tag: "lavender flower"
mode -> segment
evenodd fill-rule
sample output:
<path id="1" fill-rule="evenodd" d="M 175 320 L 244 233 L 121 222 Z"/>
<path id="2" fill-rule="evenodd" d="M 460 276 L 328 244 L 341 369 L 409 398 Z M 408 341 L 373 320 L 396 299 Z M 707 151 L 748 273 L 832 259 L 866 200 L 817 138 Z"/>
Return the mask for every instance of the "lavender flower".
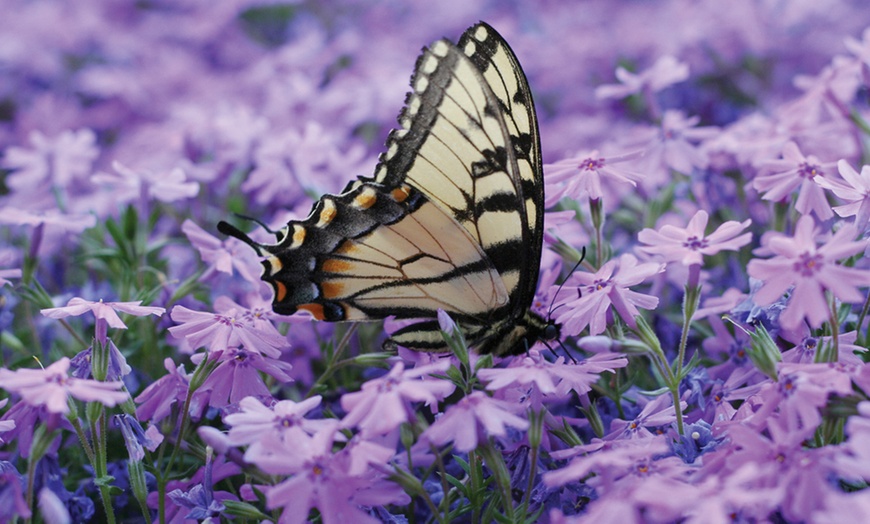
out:
<path id="1" fill-rule="evenodd" d="M 124 385 L 120 382 L 104 382 L 70 377 L 67 373 L 70 365 L 69 358 L 62 358 L 44 369 L 20 369 L 13 371 L 4 368 L 0 370 L 0 387 L 19 395 L 24 402 L 32 406 L 44 406 L 49 412 L 65 414 L 69 412 L 70 397 L 89 402 L 98 402 L 108 406 L 114 406 L 128 399 L 130 395 L 124 391 L 119 391 Z"/>

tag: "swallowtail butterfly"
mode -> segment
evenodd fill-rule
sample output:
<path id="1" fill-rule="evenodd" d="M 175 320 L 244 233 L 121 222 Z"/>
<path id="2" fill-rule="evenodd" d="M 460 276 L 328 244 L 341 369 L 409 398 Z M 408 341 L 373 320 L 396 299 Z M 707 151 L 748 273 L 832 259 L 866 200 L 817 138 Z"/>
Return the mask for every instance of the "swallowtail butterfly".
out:
<path id="1" fill-rule="evenodd" d="M 523 353 L 538 339 L 556 337 L 558 328 L 530 310 L 536 289 L 542 248 L 544 198 L 538 125 L 530 89 L 515 54 L 493 27 L 481 22 L 466 30 L 456 44 L 442 38 L 423 50 L 416 64 L 405 106 L 398 118 L 400 128 L 392 131 L 373 177 L 360 177 L 337 195 L 324 195 L 313 207 L 307 219 L 290 221 L 277 235 L 277 244 L 259 244 L 225 221 L 218 224 L 219 231 L 243 240 L 264 257 L 262 278 L 274 288 L 273 310 L 281 315 L 303 310 L 324 321 L 356 321 L 394 317 L 420 320 L 394 332 L 384 346 L 400 345 L 418 351 L 440 352 L 447 350 L 435 316 L 439 308 L 449 313 L 478 352 L 505 355 Z"/>

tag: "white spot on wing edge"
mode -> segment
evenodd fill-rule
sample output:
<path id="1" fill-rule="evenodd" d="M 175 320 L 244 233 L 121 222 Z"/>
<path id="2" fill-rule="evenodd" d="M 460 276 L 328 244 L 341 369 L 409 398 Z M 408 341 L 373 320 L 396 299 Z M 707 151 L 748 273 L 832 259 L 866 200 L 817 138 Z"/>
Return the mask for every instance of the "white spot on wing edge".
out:
<path id="1" fill-rule="evenodd" d="M 481 42 L 485 41 L 489 35 L 488 30 L 482 25 L 477 27 L 474 34 L 475 39 Z"/>
<path id="2" fill-rule="evenodd" d="M 449 45 L 443 40 L 439 40 L 432 45 L 431 50 L 432 54 L 439 57 L 444 57 L 448 55 L 449 49 Z"/>

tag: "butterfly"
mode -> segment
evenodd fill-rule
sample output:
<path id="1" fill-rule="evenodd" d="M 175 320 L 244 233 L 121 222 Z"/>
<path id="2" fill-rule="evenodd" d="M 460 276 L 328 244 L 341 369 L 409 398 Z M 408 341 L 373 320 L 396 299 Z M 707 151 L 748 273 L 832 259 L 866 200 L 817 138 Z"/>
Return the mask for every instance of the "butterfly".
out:
<path id="1" fill-rule="evenodd" d="M 527 79 L 508 43 L 488 24 L 481 22 L 467 29 L 455 44 L 444 38 L 425 48 L 417 60 L 405 106 L 398 117 L 400 127 L 391 131 L 373 177 L 359 177 L 337 195 L 323 195 L 305 220 L 292 220 L 276 234 L 276 244 L 259 244 L 225 221 L 218 224 L 219 231 L 244 241 L 264 257 L 262 278 L 274 289 L 273 311 L 282 315 L 306 310 L 316 319 L 328 321 L 360 321 L 392 317 L 416 320 L 391 334 L 384 348 L 403 346 L 416 351 L 443 352 L 447 349 L 436 318 L 440 308 L 453 317 L 469 344 L 482 354 L 509 355 L 524 353 L 539 339 L 556 339 L 559 327 L 530 310 L 536 289 L 542 249 L 544 196 L 540 141 L 535 110 Z"/>

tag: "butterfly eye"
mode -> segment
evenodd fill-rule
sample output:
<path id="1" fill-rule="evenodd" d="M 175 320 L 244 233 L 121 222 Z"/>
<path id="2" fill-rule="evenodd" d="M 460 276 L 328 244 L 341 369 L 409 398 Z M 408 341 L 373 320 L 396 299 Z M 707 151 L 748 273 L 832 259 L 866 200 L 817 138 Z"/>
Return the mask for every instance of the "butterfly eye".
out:
<path id="1" fill-rule="evenodd" d="M 554 323 L 549 323 L 544 329 L 542 337 L 543 339 L 548 341 L 551 340 L 555 340 L 559 335 L 559 329 Z"/>

